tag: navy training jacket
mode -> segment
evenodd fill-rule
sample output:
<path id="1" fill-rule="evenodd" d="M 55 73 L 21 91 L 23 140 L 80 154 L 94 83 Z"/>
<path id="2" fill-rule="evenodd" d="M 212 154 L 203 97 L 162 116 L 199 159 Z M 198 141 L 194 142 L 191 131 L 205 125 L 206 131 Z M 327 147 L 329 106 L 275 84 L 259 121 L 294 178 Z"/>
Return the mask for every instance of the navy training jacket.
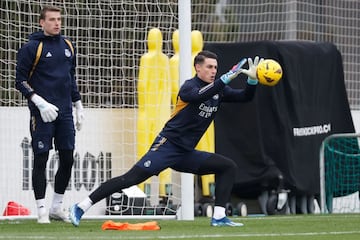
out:
<path id="1" fill-rule="evenodd" d="M 213 83 L 206 83 L 196 76 L 195 77 L 184 82 L 180 89 L 177 100 L 176 106 L 170 118 L 160 133 L 160 135 L 166 137 L 171 142 L 181 147 L 187 151 L 193 150 L 196 146 L 212 121 L 215 117 L 216 113 L 219 109 L 221 102 L 246 102 L 252 100 L 256 89 L 256 85 L 247 84 L 244 89 L 234 89 L 224 84 L 220 79 L 216 79 Z"/>
<path id="2" fill-rule="evenodd" d="M 71 47 L 66 43 L 63 35 L 49 36 L 44 35 L 43 31 L 33 33 L 29 37 L 29 41 L 20 48 L 17 55 L 16 78 L 15 86 L 28 100 L 29 109 L 37 111 L 36 107 L 30 99 L 33 93 L 35 93 L 42 97 L 47 101 L 53 104 L 59 108 L 59 114 L 72 112 L 72 102 L 80 101 L 80 94 L 77 87 L 75 76 L 76 58 L 72 51 Z M 29 80 L 29 76 L 35 60 L 38 47 L 40 42 L 43 42 L 43 47 L 39 61 L 34 70 L 33 73 Z"/>

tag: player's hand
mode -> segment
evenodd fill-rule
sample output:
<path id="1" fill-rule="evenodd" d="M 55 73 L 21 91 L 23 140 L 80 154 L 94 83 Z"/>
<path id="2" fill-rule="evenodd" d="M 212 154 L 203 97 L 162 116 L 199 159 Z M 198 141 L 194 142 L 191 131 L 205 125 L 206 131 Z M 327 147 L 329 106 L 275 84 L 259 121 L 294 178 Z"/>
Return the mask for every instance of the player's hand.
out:
<path id="1" fill-rule="evenodd" d="M 51 122 L 55 120 L 57 118 L 59 109 L 54 105 L 48 102 L 38 95 L 37 94 L 33 94 L 32 98 L 31 96 L 31 101 L 36 105 L 40 112 L 42 120 L 46 123 L 47 122 Z"/>
<path id="2" fill-rule="evenodd" d="M 75 108 L 76 114 L 75 113 L 76 119 L 76 124 L 75 122 L 76 128 L 79 132 L 80 131 L 82 127 L 84 119 L 84 115 L 83 106 L 81 100 L 79 100 L 74 103 L 75 104 Z"/>
<path id="3" fill-rule="evenodd" d="M 249 68 L 247 69 L 242 69 L 242 73 L 246 74 L 250 80 L 258 80 L 257 77 L 256 71 L 258 64 L 264 60 L 264 58 L 259 58 L 259 56 L 257 56 L 254 58 L 254 62 L 251 58 L 248 58 L 248 64 Z"/>
<path id="4" fill-rule="evenodd" d="M 233 67 L 230 71 L 222 75 L 220 78 L 225 84 L 227 84 L 232 80 L 238 76 L 242 71 L 244 69 L 240 68 L 246 63 L 246 59 L 244 57 L 239 63 L 234 66 Z"/>

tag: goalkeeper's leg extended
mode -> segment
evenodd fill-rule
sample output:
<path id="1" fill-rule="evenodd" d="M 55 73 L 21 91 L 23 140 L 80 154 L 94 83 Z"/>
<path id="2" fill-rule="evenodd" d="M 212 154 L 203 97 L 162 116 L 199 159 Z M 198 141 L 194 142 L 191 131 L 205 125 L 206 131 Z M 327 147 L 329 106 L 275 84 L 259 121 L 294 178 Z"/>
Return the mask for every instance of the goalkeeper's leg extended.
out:
<path id="1" fill-rule="evenodd" d="M 86 211 L 93 205 L 103 199 L 118 191 L 140 183 L 144 181 L 154 175 L 137 166 L 133 166 L 128 172 L 123 175 L 113 178 L 103 183 L 93 192 L 86 198 L 82 201 L 77 204 L 74 204 L 70 209 L 69 217 L 71 221 L 74 226 L 79 226 L 81 218 Z"/>

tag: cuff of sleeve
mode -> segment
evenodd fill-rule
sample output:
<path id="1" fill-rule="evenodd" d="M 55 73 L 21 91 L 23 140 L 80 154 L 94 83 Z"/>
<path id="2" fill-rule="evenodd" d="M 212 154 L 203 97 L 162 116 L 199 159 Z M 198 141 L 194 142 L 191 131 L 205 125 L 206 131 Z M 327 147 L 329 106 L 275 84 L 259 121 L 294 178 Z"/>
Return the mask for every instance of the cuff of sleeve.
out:
<path id="1" fill-rule="evenodd" d="M 258 80 L 249 78 L 248 77 L 247 82 L 249 85 L 257 85 L 258 84 Z"/>
<path id="2" fill-rule="evenodd" d="M 36 93 L 33 91 L 29 92 L 24 96 L 29 100 L 31 100 L 32 96 Z"/>
<path id="3" fill-rule="evenodd" d="M 231 80 L 231 79 L 225 76 L 221 76 L 220 78 L 221 80 L 224 84 L 228 84 Z"/>

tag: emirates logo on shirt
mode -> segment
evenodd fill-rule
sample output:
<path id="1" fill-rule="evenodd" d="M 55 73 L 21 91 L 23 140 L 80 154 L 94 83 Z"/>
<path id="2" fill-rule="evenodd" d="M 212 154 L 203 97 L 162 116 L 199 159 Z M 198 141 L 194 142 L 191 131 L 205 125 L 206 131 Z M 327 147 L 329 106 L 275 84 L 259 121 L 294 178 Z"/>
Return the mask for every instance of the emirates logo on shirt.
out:
<path id="1" fill-rule="evenodd" d="M 199 105 L 199 109 L 200 111 L 198 115 L 204 118 L 208 118 L 212 116 L 213 113 L 217 112 L 218 108 L 217 106 L 209 106 L 204 103 L 202 103 Z"/>

